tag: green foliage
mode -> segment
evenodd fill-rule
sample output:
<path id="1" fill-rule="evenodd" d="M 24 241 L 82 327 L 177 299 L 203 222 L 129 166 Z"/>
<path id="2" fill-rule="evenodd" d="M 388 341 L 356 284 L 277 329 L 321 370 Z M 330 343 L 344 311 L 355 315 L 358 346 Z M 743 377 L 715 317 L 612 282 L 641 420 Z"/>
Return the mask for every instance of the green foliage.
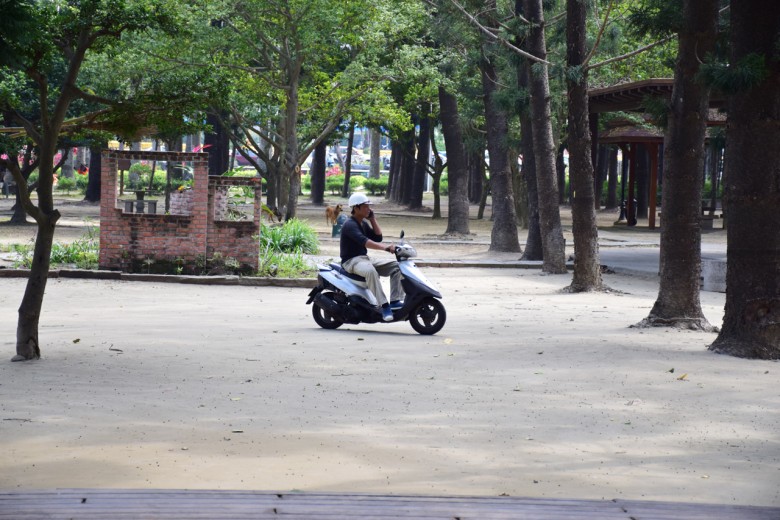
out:
<path id="1" fill-rule="evenodd" d="M 440 195 L 449 195 L 448 179 L 448 175 L 443 175 L 440 180 L 439 185 L 439 191 Z"/>
<path id="2" fill-rule="evenodd" d="M 680 31 L 683 23 L 683 0 L 642 0 L 632 4 L 628 18 L 629 26 L 635 35 L 644 37 L 648 35 L 654 38 L 661 38 Z"/>
<path id="3" fill-rule="evenodd" d="M 316 270 L 312 266 L 301 252 L 289 253 L 266 252 L 266 254 L 261 255 L 258 267 L 258 275 L 283 278 L 291 278 L 312 277 Z"/>
<path id="4" fill-rule="evenodd" d="M 375 195 L 382 195 L 387 192 L 389 180 L 389 175 L 383 175 L 378 178 L 368 178 L 364 180 L 364 187 L 370 194 Z"/>
<path id="5" fill-rule="evenodd" d="M 76 188 L 82 195 L 86 193 L 88 185 L 89 179 L 88 175 L 75 175 Z"/>
<path id="6" fill-rule="evenodd" d="M 281 226 L 275 226 L 271 227 L 263 224 L 261 229 L 260 240 L 261 250 L 265 250 L 282 253 L 290 253 L 299 252 L 307 254 L 314 254 L 318 252 L 319 248 L 319 242 L 315 230 L 308 224 L 303 221 L 296 219 L 290 219 Z"/>
<path id="7" fill-rule="evenodd" d="M 92 226 L 80 238 L 69 244 L 55 242 L 52 246 L 51 263 L 52 267 L 74 266 L 80 269 L 97 269 L 99 256 L 99 230 L 98 226 Z M 14 250 L 20 256 L 14 264 L 15 267 L 29 269 L 32 264 L 32 258 L 35 247 L 31 244 L 22 246 L 18 245 L 14 246 Z"/>
<path id="8" fill-rule="evenodd" d="M 270 227 L 263 224 L 260 237 L 260 253 L 258 275 L 263 276 L 286 277 L 296 277 L 313 273 L 314 269 L 307 261 L 304 254 L 316 254 L 319 250 L 319 243 L 316 233 L 312 227 L 306 223 L 297 219 L 290 219 L 281 226 Z"/>
<path id="9" fill-rule="evenodd" d="M 325 188 L 335 195 L 340 194 L 344 185 L 345 175 L 343 174 L 339 174 L 326 177 L 326 184 Z M 366 178 L 358 174 L 350 174 L 350 192 L 354 191 L 365 184 Z"/>
<path id="10" fill-rule="evenodd" d="M 326 184 L 325 188 L 331 192 L 331 194 L 336 194 L 340 193 L 343 187 L 344 183 L 345 176 L 342 174 L 331 176 L 326 178 Z"/>
<path id="11" fill-rule="evenodd" d="M 76 188 L 76 180 L 71 177 L 60 177 L 57 184 L 56 189 L 60 191 L 64 191 L 68 194 Z"/>
<path id="12" fill-rule="evenodd" d="M 720 90 L 725 94 L 732 94 L 746 91 L 763 82 L 770 73 L 765 56 L 758 54 L 752 53 L 747 55 L 738 63 L 729 65 L 709 60 L 701 66 L 699 75 L 707 84 Z"/>

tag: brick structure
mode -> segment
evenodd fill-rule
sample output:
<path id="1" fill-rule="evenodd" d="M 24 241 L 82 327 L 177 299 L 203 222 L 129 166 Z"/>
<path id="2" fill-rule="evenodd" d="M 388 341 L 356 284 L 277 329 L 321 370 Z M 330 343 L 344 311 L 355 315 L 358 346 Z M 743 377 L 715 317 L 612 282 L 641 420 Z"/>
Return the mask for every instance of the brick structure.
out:
<path id="1" fill-rule="evenodd" d="M 99 265 L 101 269 L 120 270 L 126 272 L 166 272 L 201 273 L 228 265 L 234 270 L 247 273 L 256 273 L 258 265 L 261 201 L 261 188 L 258 178 L 208 177 L 208 154 L 146 151 L 125 151 L 107 150 L 103 152 Z M 171 194 L 170 210 L 167 215 L 159 205 L 154 214 L 146 204 L 146 213 L 134 213 L 140 209 L 132 199 L 119 199 L 118 168 L 121 159 L 126 164 L 131 160 L 187 162 L 193 166 L 193 188 Z M 229 211 L 229 187 L 249 186 L 254 190 L 253 210 L 248 216 Z"/>

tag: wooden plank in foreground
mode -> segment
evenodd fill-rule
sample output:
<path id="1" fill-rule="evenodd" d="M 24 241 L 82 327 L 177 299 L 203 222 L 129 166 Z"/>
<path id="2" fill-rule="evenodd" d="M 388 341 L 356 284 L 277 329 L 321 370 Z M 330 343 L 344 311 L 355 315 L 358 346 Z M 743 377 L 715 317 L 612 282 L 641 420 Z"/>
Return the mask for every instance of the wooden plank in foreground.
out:
<path id="1" fill-rule="evenodd" d="M 282 493 L 251 491 L 171 490 L 63 489 L 32 491 L 0 491 L 0 519 L 27 520 L 57 519 L 166 520 L 180 519 L 239 520 L 243 519 L 326 520 L 394 520 L 673 520 L 780 520 L 780 508 L 685 503 L 613 500 L 571 500 L 509 497 L 420 496 L 319 493 Z"/>

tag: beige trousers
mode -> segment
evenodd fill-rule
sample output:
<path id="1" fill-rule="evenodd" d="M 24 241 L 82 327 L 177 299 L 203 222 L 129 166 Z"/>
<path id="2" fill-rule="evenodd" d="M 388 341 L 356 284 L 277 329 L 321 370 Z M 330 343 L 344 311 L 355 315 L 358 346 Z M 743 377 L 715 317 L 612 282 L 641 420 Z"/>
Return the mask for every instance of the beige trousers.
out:
<path id="1" fill-rule="evenodd" d="M 399 267 L 397 261 L 392 259 L 380 259 L 372 258 L 366 255 L 354 257 L 342 264 L 342 266 L 347 272 L 361 276 L 365 278 L 368 287 L 376 297 L 381 306 L 388 302 L 381 285 L 380 276 L 390 276 L 391 297 L 391 301 L 403 300 L 404 294 L 401 283 L 401 276 Z"/>

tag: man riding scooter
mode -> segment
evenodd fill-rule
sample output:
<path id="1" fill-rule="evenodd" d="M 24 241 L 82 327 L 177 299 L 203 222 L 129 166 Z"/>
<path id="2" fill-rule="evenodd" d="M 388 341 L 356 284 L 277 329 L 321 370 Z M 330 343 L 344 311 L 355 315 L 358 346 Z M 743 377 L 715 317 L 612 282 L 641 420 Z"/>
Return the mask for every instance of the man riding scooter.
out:
<path id="1" fill-rule="evenodd" d="M 343 268 L 349 273 L 364 277 L 367 285 L 381 306 L 383 320 L 387 322 L 393 321 L 393 311 L 403 307 L 403 291 L 401 283 L 401 275 L 398 263 L 395 259 L 381 259 L 368 257 L 367 249 L 381 250 L 395 254 L 395 243 L 387 246 L 382 245 L 382 231 L 371 208 L 371 202 L 364 193 L 356 193 L 349 197 L 348 205 L 351 209 L 351 216 L 344 224 L 341 231 L 340 254 Z M 390 276 L 391 295 L 389 304 L 381 285 L 380 276 Z"/>

